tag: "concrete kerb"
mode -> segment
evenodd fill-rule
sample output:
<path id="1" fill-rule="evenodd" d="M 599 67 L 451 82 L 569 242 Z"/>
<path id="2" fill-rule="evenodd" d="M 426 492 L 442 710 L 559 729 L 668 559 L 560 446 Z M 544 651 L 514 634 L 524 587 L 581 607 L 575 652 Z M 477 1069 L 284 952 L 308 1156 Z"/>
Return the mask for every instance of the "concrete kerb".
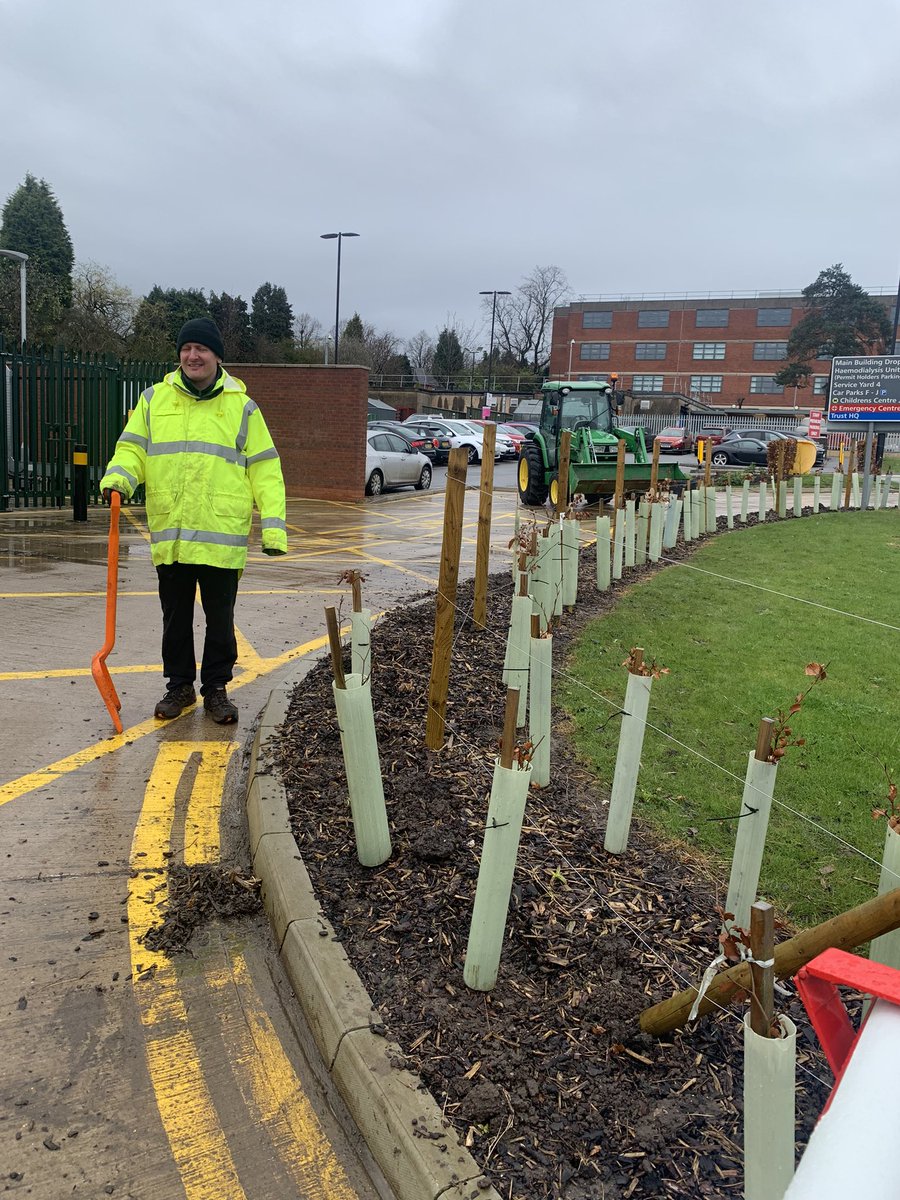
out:
<path id="1" fill-rule="evenodd" d="M 500 1200 L 418 1077 L 409 1071 L 400 1046 L 388 1040 L 383 1024 L 328 920 L 323 916 L 290 826 L 286 794 L 274 771 L 274 745 L 287 712 L 292 687 L 284 686 L 272 692 L 258 724 L 251 749 L 248 792 L 246 800 L 254 874 L 261 879 L 263 900 L 279 944 L 282 961 L 323 1061 L 358 1128 L 398 1200 Z"/>

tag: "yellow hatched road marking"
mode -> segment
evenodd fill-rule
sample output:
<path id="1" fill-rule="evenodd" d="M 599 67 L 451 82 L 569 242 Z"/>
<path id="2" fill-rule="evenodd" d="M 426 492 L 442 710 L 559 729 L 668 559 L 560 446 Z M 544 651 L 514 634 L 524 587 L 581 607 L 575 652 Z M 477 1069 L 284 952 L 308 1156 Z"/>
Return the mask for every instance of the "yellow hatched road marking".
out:
<path id="1" fill-rule="evenodd" d="M 202 749 L 202 755 L 193 783 L 185 817 L 184 862 L 189 865 L 218 861 L 220 854 L 220 825 L 222 785 L 232 755 L 237 748 L 236 742 L 215 741 L 203 743 L 168 743 L 173 746 L 183 746 L 191 750 Z"/>
<path id="2" fill-rule="evenodd" d="M 115 734 L 103 742 L 80 750 L 40 769 L 0 786 L 0 807 L 30 792 L 51 784 L 62 776 L 89 764 L 142 737 L 160 731 L 160 722 L 153 717 L 124 730 L 122 734 Z M 261 659 L 261 668 L 238 677 L 229 686 L 229 691 L 234 691 L 264 675 L 327 645 L 327 634 L 298 646 L 273 659 Z M 193 712 L 193 708 L 174 720 L 183 720 Z"/>
<path id="3" fill-rule="evenodd" d="M 161 1119 L 188 1200 L 247 1200 L 203 1075 L 174 966 L 165 954 L 149 950 L 141 943 L 154 920 L 157 907 L 167 899 L 165 848 L 169 846 L 174 818 L 174 796 L 190 755 L 201 746 L 189 743 L 162 744 L 148 784 L 133 839 L 131 861 L 138 869 L 128 899 L 129 935 L 136 1004 L 145 1030 L 147 1062 Z"/>

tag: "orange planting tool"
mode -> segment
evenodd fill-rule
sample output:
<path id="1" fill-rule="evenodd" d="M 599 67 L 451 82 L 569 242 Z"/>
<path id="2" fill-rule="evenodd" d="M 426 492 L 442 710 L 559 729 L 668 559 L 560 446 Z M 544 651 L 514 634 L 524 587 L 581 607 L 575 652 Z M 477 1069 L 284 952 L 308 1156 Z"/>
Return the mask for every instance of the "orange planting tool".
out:
<path id="1" fill-rule="evenodd" d="M 115 644 L 119 541 L 119 523 L 121 504 L 120 494 L 113 490 L 110 494 L 110 527 L 108 549 L 105 642 L 100 651 L 93 657 L 91 668 L 92 675 L 118 733 L 123 733 L 123 728 L 119 714 L 121 704 L 105 661 Z"/>

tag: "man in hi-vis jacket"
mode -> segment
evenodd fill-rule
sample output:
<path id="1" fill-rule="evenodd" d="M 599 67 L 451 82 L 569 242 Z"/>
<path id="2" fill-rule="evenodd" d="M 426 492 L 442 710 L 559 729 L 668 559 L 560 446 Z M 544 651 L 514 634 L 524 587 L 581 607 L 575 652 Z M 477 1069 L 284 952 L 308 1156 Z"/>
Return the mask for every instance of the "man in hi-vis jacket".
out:
<path id="1" fill-rule="evenodd" d="M 198 584 L 206 622 L 200 681 L 205 710 L 217 724 L 235 723 L 239 712 L 226 693 L 237 655 L 233 613 L 239 579 L 245 565 L 254 502 L 260 514 L 264 554 L 286 554 L 285 490 L 279 457 L 259 408 L 247 394 L 244 384 L 221 368 L 225 347 L 215 322 L 205 317 L 190 320 L 182 328 L 176 341 L 180 367 L 143 392 L 117 444 L 99 488 L 107 502 L 113 489 L 129 499 L 140 484 L 145 484 L 152 561 L 156 568 L 163 619 L 162 658 L 168 689 L 155 708 L 156 718 L 172 719 L 195 702 L 196 661 L 193 634 L 194 601 Z"/>

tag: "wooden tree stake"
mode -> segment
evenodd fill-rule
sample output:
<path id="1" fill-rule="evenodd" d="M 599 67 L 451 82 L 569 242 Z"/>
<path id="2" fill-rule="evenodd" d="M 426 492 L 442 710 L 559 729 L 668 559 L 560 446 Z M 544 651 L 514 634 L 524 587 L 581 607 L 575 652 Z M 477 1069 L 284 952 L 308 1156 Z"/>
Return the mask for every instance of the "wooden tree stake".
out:
<path id="1" fill-rule="evenodd" d="M 568 505 L 569 493 L 569 472 L 571 453 L 571 430 L 563 429 L 560 436 L 559 456 L 558 460 L 557 497 L 556 507 L 557 513 L 564 513 Z"/>
<path id="2" fill-rule="evenodd" d="M 443 743 L 449 678 L 462 532 L 467 464 L 467 451 L 461 446 L 450 451 L 447 479 L 441 559 L 435 616 L 435 630 L 426 722 L 426 746 L 432 750 L 439 750 Z"/>
<path id="3" fill-rule="evenodd" d="M 338 688 L 345 689 L 346 685 L 343 667 L 343 653 L 336 610 L 332 605 L 325 608 L 327 630 L 335 682 Z"/>
<path id="4" fill-rule="evenodd" d="M 484 433 L 479 492 L 479 508 L 476 549 L 476 564 L 474 590 L 473 621 L 476 629 L 486 629 L 487 597 L 487 581 L 488 577 L 492 510 L 494 466 L 497 426 L 491 422 L 483 427 Z"/>
<path id="5" fill-rule="evenodd" d="M 359 571 L 352 571 L 351 576 L 352 602 L 352 608 L 354 612 L 362 612 L 361 578 Z"/>
<path id="6" fill-rule="evenodd" d="M 517 717 L 520 693 L 519 689 L 508 687 L 506 697 L 504 719 L 501 747 L 500 764 L 505 768 L 512 768 L 516 737 Z"/>
<path id="7" fill-rule="evenodd" d="M 654 438 L 653 444 L 651 468 L 650 491 L 655 497 L 657 491 L 660 450 L 660 445 L 658 438 Z"/>
<path id="8" fill-rule="evenodd" d="M 751 923 L 750 934 L 752 959 L 751 968 L 753 987 L 751 994 L 750 1024 L 753 1031 L 762 1037 L 772 1036 L 772 1026 L 774 1020 L 774 907 L 766 902 L 756 902 L 751 907 Z M 759 965 L 770 961 L 773 965 L 767 966 Z"/>
<path id="9" fill-rule="evenodd" d="M 760 720 L 758 728 L 757 741 L 755 751 L 755 758 L 759 761 L 763 762 L 768 761 L 774 729 L 774 719 L 769 717 L 765 717 Z"/>

